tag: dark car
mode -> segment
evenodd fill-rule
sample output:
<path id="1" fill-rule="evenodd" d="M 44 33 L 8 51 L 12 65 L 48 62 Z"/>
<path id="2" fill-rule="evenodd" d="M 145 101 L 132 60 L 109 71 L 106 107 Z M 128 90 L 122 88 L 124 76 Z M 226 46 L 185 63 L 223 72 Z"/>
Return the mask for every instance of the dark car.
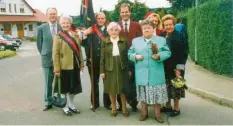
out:
<path id="1" fill-rule="evenodd" d="M 8 34 L 2 34 L 4 35 L 0 35 L 2 37 L 6 39 L 7 40 L 11 41 L 15 41 L 19 44 L 17 45 L 21 45 L 22 44 L 22 40 L 18 38 L 15 38 Z"/>
<path id="2" fill-rule="evenodd" d="M 5 51 L 3 50 L 9 49 L 15 51 L 19 48 L 19 46 L 17 42 L 13 41 L 11 41 L 7 40 L 0 36 L 0 51 Z"/>

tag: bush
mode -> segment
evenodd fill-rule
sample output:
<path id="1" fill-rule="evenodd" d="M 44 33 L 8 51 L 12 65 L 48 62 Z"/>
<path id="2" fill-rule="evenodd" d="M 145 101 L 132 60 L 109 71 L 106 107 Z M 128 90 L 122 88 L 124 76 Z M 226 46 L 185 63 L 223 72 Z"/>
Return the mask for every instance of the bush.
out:
<path id="1" fill-rule="evenodd" d="M 11 57 L 16 55 L 16 52 L 15 51 L 7 50 L 5 51 L 0 51 L 0 59 L 6 58 L 7 57 Z"/>
<path id="2" fill-rule="evenodd" d="M 232 0 L 214 0 L 205 3 L 201 5 L 196 9 L 192 9 L 188 10 L 187 14 L 188 22 L 188 38 L 190 51 L 190 55 L 191 59 L 195 59 L 195 50 L 194 46 L 195 38 L 195 25 L 196 23 L 197 33 L 196 39 L 197 41 L 197 58 L 198 63 L 208 70 L 221 74 L 227 75 L 233 77 L 233 42 L 232 38 L 233 33 L 232 24 L 232 4 L 233 4 Z"/>

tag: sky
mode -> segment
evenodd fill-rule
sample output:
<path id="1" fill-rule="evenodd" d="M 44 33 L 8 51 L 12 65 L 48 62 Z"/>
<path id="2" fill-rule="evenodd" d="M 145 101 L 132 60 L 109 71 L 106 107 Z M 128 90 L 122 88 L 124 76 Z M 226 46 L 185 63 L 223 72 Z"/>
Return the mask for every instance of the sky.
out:
<path id="1" fill-rule="evenodd" d="M 81 0 L 26 0 L 34 9 L 38 9 L 45 13 L 47 8 L 50 7 L 56 7 L 58 10 L 60 16 L 62 14 L 67 15 L 73 15 L 71 16 L 79 15 L 80 11 L 80 8 Z M 99 12 L 100 8 L 102 7 L 103 10 L 114 10 L 115 5 L 116 5 L 118 0 L 92 0 L 93 4 L 93 7 L 95 12 Z M 162 7 L 168 7 L 171 5 L 165 0 L 139 0 L 139 2 L 145 2 L 147 6 L 151 8 Z M 134 0 L 130 0 L 132 1 Z"/>

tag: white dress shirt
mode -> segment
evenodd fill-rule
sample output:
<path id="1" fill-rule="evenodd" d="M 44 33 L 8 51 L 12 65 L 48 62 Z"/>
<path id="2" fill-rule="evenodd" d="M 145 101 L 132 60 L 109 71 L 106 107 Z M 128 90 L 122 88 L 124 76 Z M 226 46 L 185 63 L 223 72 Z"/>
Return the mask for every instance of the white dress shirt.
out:
<path id="1" fill-rule="evenodd" d="M 120 55 L 118 45 L 119 37 L 115 38 L 117 39 L 110 38 L 110 39 L 113 44 L 113 51 L 112 52 L 113 56 L 119 56 Z"/>
<path id="2" fill-rule="evenodd" d="M 53 25 L 50 21 L 49 23 L 50 29 L 52 35 L 53 27 L 54 24 L 55 26 L 55 33 L 57 33 L 57 23 L 56 21 Z"/>

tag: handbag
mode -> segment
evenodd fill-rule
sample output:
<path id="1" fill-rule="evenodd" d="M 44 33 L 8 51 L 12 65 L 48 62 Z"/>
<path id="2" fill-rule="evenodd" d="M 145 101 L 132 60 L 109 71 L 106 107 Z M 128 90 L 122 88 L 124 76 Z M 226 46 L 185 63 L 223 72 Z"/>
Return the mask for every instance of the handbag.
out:
<path id="1" fill-rule="evenodd" d="M 63 108 L 66 106 L 66 102 L 67 102 L 66 98 L 62 98 L 61 95 L 61 81 L 60 77 L 55 76 L 55 79 L 54 84 L 55 82 L 54 87 L 53 96 L 52 101 L 52 105 L 56 107 Z M 54 96 L 55 91 L 57 94 L 57 96 Z"/>
<path id="2" fill-rule="evenodd" d="M 171 80 L 171 82 L 172 86 L 176 88 L 185 88 L 186 90 L 187 86 L 185 84 L 185 79 L 181 77 L 177 77 Z"/>

